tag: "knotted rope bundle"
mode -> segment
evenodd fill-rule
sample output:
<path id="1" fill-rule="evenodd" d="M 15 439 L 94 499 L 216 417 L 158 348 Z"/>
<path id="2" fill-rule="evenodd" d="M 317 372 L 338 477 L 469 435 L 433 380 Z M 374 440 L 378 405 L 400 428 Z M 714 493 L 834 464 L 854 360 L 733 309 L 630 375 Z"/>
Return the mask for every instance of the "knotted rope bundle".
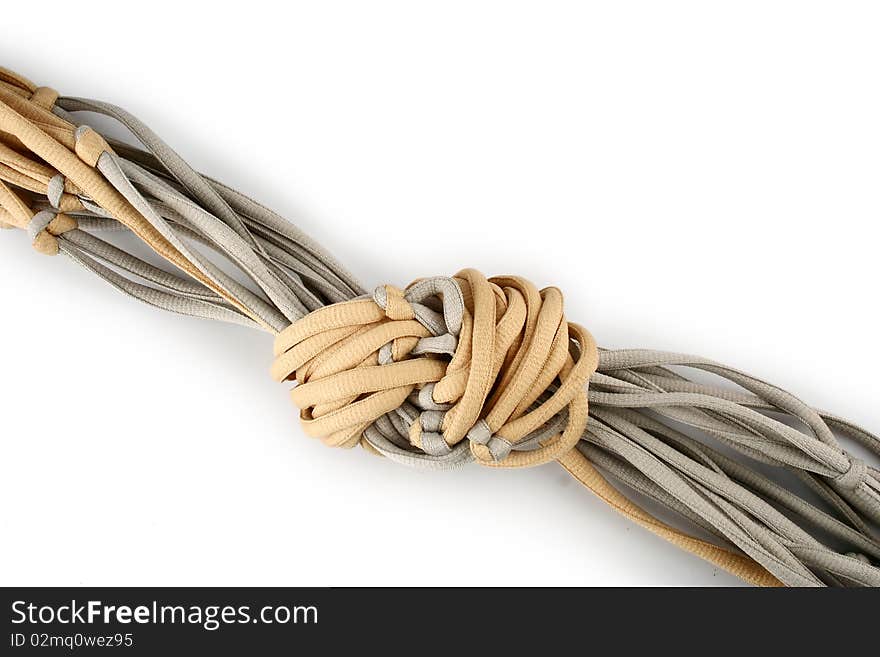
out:
<path id="1" fill-rule="evenodd" d="M 404 292 L 391 286 L 378 287 L 372 297 L 335 304 L 312 312 L 277 335 L 273 374 L 278 381 L 294 378 L 300 383 L 291 392 L 294 403 L 303 409 L 302 422 L 305 432 L 332 446 L 353 447 L 364 439 L 375 451 L 402 462 L 449 466 L 475 459 L 486 465 L 518 467 L 542 464 L 564 455 L 578 443 L 588 422 L 585 387 L 599 360 L 593 337 L 583 328 L 564 321 L 561 293 L 555 287 L 540 291 L 527 280 L 513 277 L 488 280 L 475 270 L 465 270 L 456 278 L 436 278 L 417 281 Z"/>
<path id="2" fill-rule="evenodd" d="M 65 97 L 0 68 L 0 226 L 24 229 L 38 253 L 63 253 L 130 296 L 165 310 L 264 329 L 275 337 L 274 378 L 296 381 L 291 393 L 305 432 L 337 447 L 362 447 L 414 468 L 443 469 L 474 462 L 493 467 L 526 467 L 555 460 L 615 509 L 651 531 L 750 582 L 763 585 L 879 585 L 880 471 L 849 453 L 838 438 L 852 439 L 876 457 L 880 452 L 880 439 L 854 424 L 811 407 L 771 384 L 705 359 L 648 350 L 601 350 L 587 331 L 565 319 L 561 293 L 512 276 L 487 279 L 475 270 L 416 281 L 404 290 L 382 285 L 370 294 L 322 248 L 283 218 L 234 190 L 195 171 L 140 121 L 116 106 L 88 99 Z M 713 538 L 704 541 L 658 520 L 606 480 L 605 475 L 664 506 Z M 119 230 L 132 233 L 172 266 L 173 271 L 155 266 L 98 235 Z M 114 118 L 135 136 L 144 149 L 105 138 L 82 121 L 88 111 Z M 755 462 L 794 474 L 803 486 L 794 492 L 754 469 Z M 688 369 L 710 374 L 734 386 L 697 382 L 685 375 Z M 214 264 L 219 255 L 229 267 Z"/>

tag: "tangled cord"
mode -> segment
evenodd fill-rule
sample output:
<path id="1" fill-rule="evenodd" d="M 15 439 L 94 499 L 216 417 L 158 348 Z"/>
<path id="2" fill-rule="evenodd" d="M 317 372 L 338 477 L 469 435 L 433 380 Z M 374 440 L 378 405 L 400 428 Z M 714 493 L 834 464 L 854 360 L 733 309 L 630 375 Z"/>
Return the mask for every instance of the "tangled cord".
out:
<path id="1" fill-rule="evenodd" d="M 816 410 L 775 386 L 705 359 L 649 350 L 598 350 L 589 332 L 565 320 L 561 293 L 553 287 L 540 290 L 520 277 L 485 278 L 474 270 L 417 281 L 404 290 L 382 285 L 371 295 L 317 243 L 269 209 L 194 170 L 140 121 L 118 107 L 97 101 L 65 97 L 0 68 L 0 225 L 26 229 L 36 250 L 47 255 L 63 253 L 132 297 L 169 311 L 263 329 L 275 336 L 274 378 L 298 382 L 290 394 L 300 409 L 304 431 L 336 447 L 363 447 L 415 468 L 443 469 L 474 461 L 492 467 L 521 467 L 555 460 L 615 509 L 651 531 L 750 582 L 765 585 L 879 585 L 880 471 L 845 451 L 837 436 L 853 439 L 874 455 L 880 454 L 879 438 L 850 422 Z M 622 485 L 656 501 L 715 538 L 705 542 L 659 520 L 607 482 L 599 470 Z M 98 236 L 107 230 L 129 230 L 176 269 L 168 273 Z M 100 113 L 120 122 L 145 149 L 106 139 L 80 121 L 80 112 Z M 813 500 L 791 491 L 752 467 L 755 461 L 794 473 Z M 734 384 L 735 388 L 696 382 L 684 374 L 693 368 Z M 205 254 L 218 254 L 243 275 L 234 278 Z M 733 458 L 716 447 L 730 447 L 743 458 Z"/>
<path id="2" fill-rule="evenodd" d="M 522 277 L 487 278 L 471 268 L 452 278 L 434 278 L 417 281 L 404 292 L 391 286 L 378 287 L 372 297 L 336 304 L 314 311 L 277 335 L 273 374 L 278 381 L 294 378 L 299 382 L 290 395 L 302 411 L 303 430 L 332 446 L 352 447 L 364 439 L 376 451 L 398 461 L 424 467 L 450 467 L 475 459 L 482 464 L 505 467 L 525 467 L 549 462 L 571 450 L 580 439 L 587 424 L 586 385 L 598 362 L 598 351 L 588 331 L 564 319 L 561 293 L 555 288 L 540 290 Z"/>

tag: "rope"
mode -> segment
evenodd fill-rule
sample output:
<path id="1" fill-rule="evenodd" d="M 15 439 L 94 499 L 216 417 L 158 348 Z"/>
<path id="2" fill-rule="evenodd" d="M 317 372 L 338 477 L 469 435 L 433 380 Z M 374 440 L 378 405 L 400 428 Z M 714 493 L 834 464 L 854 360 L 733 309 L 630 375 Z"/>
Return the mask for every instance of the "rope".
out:
<path id="1" fill-rule="evenodd" d="M 295 382 L 291 392 L 304 432 L 338 448 L 358 446 L 413 468 L 440 470 L 475 463 L 489 467 L 528 467 L 558 461 L 572 476 L 617 511 L 653 533 L 755 585 L 879 586 L 880 470 L 850 454 L 840 439 L 853 440 L 875 456 L 880 455 L 880 438 L 843 419 L 815 409 L 774 385 L 703 358 L 645 350 L 600 350 L 587 330 L 566 320 L 561 291 L 512 276 L 488 278 L 469 268 L 453 276 L 420 279 L 402 290 L 387 284 L 368 293 L 331 255 L 288 221 L 238 192 L 195 171 L 143 123 L 120 108 L 99 101 L 66 97 L 0 68 L 0 226 L 24 229 L 40 253 L 63 253 L 131 297 L 172 312 L 263 329 L 275 337 L 274 379 Z M 130 231 L 175 269 L 166 272 L 100 237 L 99 232 Z M 81 121 L 83 112 L 99 113 L 123 125 L 142 146 L 107 139 Z M 700 539 L 655 517 L 627 495 L 632 491 L 654 501 L 711 540 Z M 809 495 L 783 487 L 784 478 L 762 474 L 756 467 L 795 475 Z M 701 381 L 689 377 L 688 370 L 699 370 Z"/>

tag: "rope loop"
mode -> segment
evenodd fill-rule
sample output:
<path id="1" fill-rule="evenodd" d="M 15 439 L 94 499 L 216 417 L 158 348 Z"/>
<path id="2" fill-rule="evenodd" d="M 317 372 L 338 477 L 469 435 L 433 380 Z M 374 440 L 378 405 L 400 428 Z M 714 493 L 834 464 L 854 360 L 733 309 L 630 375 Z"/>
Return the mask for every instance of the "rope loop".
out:
<path id="1" fill-rule="evenodd" d="M 849 457 L 849 465 L 846 471 L 832 478 L 832 481 L 839 487 L 848 491 L 857 491 L 866 481 L 868 474 L 867 464 L 863 460 L 853 457 Z"/>
<path id="2" fill-rule="evenodd" d="M 387 285 L 376 288 L 373 295 L 317 309 L 277 334 L 272 372 L 276 381 L 296 380 L 291 397 L 300 410 L 304 431 L 332 446 L 349 447 L 362 444 L 390 457 L 417 456 L 404 462 L 435 461 L 456 464 L 468 459 L 493 467 L 526 467 L 554 460 L 573 448 L 584 432 L 587 420 L 586 386 L 598 363 L 598 350 L 590 333 L 565 319 L 561 291 L 552 287 L 541 290 L 520 277 L 487 278 L 472 268 L 451 277 L 420 279 L 403 290 Z"/>
<path id="3" fill-rule="evenodd" d="M 77 228 L 77 220 L 66 214 L 46 210 L 36 213 L 27 225 L 26 229 L 31 239 L 34 249 L 45 255 L 57 255 L 59 251 L 58 236 Z"/>

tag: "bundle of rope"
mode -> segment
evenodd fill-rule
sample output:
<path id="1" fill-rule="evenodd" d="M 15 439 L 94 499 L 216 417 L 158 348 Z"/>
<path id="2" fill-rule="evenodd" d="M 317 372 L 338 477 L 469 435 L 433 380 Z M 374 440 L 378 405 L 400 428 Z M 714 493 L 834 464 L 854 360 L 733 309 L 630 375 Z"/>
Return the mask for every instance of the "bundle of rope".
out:
<path id="1" fill-rule="evenodd" d="M 880 454 L 880 438 L 843 419 L 814 409 L 778 387 L 706 359 L 658 351 L 598 349 L 588 330 L 566 320 L 561 291 L 512 276 L 487 278 L 471 268 L 452 276 L 421 279 L 402 289 L 387 284 L 368 292 L 318 244 L 272 211 L 195 170 L 130 113 L 104 102 L 64 96 L 0 68 L 0 224 L 26 230 L 36 251 L 50 256 L 61 252 L 130 296 L 165 310 L 264 329 L 275 337 L 274 379 L 295 382 L 291 392 L 305 433 L 335 447 L 362 447 L 402 464 L 425 469 L 446 469 L 474 462 L 491 467 L 527 467 L 555 461 L 615 509 L 656 534 L 755 585 L 880 585 L 880 543 L 875 532 L 880 521 L 880 471 L 844 450 L 838 439 L 846 436 L 874 455 Z M 160 268 L 98 236 L 105 230 L 129 230 L 173 268 Z M 139 147 L 106 138 L 80 121 L 86 112 L 117 120 L 138 140 Z M 650 498 L 709 537 L 706 541 L 656 518 L 622 491 Z M 800 483 L 793 491 L 758 471 L 791 472 Z"/>

